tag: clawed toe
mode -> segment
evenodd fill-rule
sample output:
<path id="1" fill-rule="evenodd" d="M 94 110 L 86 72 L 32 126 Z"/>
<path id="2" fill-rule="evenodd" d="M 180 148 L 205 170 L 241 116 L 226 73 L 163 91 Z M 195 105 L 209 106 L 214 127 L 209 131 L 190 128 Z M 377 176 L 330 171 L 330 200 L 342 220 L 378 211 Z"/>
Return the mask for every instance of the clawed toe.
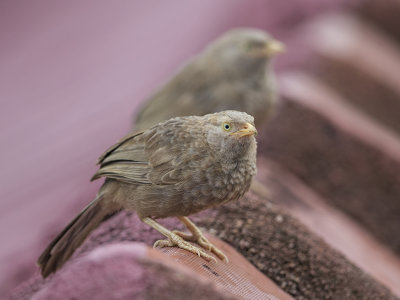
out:
<path id="1" fill-rule="evenodd" d="M 197 243 L 202 247 L 205 249 L 209 250 L 207 251 L 212 251 L 213 248 L 215 248 L 213 244 L 212 244 L 204 237 L 200 237 L 197 239 Z"/>
<path id="2" fill-rule="evenodd" d="M 194 224 L 186 217 L 178 217 L 186 226 L 192 234 L 188 234 L 178 231 L 174 231 L 172 232 L 148 216 L 141 219 L 141 220 L 150 226 L 155 229 L 168 238 L 167 240 L 159 240 L 155 242 L 154 247 L 158 247 L 160 248 L 167 247 L 171 247 L 175 246 L 181 248 L 197 255 L 203 258 L 208 261 L 214 260 L 213 261 L 217 262 L 216 258 L 208 254 L 200 248 L 193 245 L 188 241 L 195 242 L 202 247 L 213 253 L 220 259 L 223 261 L 228 262 L 228 258 L 218 249 L 212 244 L 208 240 Z"/>
<path id="3" fill-rule="evenodd" d="M 185 233 L 177 230 L 173 230 L 172 232 L 177 235 L 181 237 L 183 240 L 192 242 L 196 242 L 196 237 L 194 235 Z"/>
<path id="4" fill-rule="evenodd" d="M 154 244 L 153 246 L 154 248 L 158 248 L 171 247 L 175 245 L 169 240 L 157 240 Z"/>
<path id="5" fill-rule="evenodd" d="M 221 260 L 227 263 L 229 262 L 229 261 L 226 255 L 220 250 L 211 243 L 203 236 L 204 237 L 199 237 L 199 239 L 197 241 L 198 244 L 202 247 L 213 253 Z"/>
<path id="6" fill-rule="evenodd" d="M 170 238 L 172 239 L 164 240 L 159 240 L 154 243 L 154 247 L 160 247 L 158 248 L 168 247 L 172 247 L 176 246 L 177 247 L 188 251 L 203 258 L 207 261 L 211 261 L 212 260 L 216 262 L 217 262 L 215 258 L 199 248 L 182 239 L 179 235 L 175 235 Z"/>
<path id="7" fill-rule="evenodd" d="M 214 254 L 221 260 L 227 263 L 229 261 L 225 254 L 220 250 L 213 245 L 208 239 L 201 234 L 197 236 L 179 231 L 174 230 L 173 233 L 177 235 L 186 241 L 195 242 L 203 248 L 209 251 Z"/>

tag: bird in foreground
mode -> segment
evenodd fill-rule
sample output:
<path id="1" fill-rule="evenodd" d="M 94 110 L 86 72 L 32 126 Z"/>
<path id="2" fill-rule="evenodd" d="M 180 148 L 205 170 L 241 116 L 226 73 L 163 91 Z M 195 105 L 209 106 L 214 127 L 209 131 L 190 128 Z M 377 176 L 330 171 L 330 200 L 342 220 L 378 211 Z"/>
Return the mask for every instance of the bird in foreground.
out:
<path id="1" fill-rule="evenodd" d="M 201 115 L 226 110 L 236 110 L 245 112 L 253 116 L 257 127 L 264 123 L 272 115 L 277 99 L 277 89 L 274 78 L 271 59 L 286 49 L 282 43 L 274 39 L 267 33 L 261 30 L 249 28 L 241 28 L 229 31 L 221 36 L 207 47 L 204 52 L 190 60 L 178 73 L 147 101 L 137 115 L 135 122 L 135 130 L 142 130 L 172 117 L 178 116 Z"/>
<path id="2" fill-rule="evenodd" d="M 93 230 L 101 223 L 123 209 L 136 211 L 140 220 L 158 231 L 168 239 L 155 242 L 154 247 L 165 247 L 176 246 L 196 254 L 209 261 L 216 259 L 201 248 L 207 249 L 221 260 L 228 261 L 227 257 L 206 239 L 198 227 L 187 218 L 188 215 L 240 198 L 249 188 L 252 179 L 256 173 L 256 147 L 254 118 L 246 113 L 235 111 L 225 111 L 202 116 L 177 117 L 156 125 L 145 131 L 128 135 L 106 151 L 99 159 L 100 168 L 91 179 L 106 178 L 95 199 L 75 217 L 44 251 L 38 260 L 42 275 L 46 277 L 60 268 Z M 192 234 L 169 230 L 158 223 L 156 218 L 177 217 Z M 195 242 L 203 248 L 198 247 L 188 242 Z"/>

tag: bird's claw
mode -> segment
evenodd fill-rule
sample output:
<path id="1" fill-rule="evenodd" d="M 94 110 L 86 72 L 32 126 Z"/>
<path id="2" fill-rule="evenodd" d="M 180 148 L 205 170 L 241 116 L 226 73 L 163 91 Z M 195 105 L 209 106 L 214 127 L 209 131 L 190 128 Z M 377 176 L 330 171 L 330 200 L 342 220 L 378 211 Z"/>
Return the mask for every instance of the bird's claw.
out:
<path id="1" fill-rule="evenodd" d="M 216 250 L 216 246 L 215 248 L 214 245 L 210 243 L 207 239 L 203 237 L 199 237 L 197 241 L 198 244 L 202 247 L 208 250 L 208 251 L 212 251 L 214 247 Z"/>
<path id="2" fill-rule="evenodd" d="M 175 246 L 188 251 L 203 258 L 207 261 L 211 261 L 212 260 L 216 262 L 218 261 L 212 256 L 208 254 L 204 251 L 197 247 L 184 240 L 183 238 L 178 235 L 175 235 L 170 238 L 172 239 L 163 240 L 159 240 L 155 242 L 153 246 L 154 248 L 158 247 L 160 248 L 169 247 L 173 247 Z"/>
<path id="3" fill-rule="evenodd" d="M 213 253 L 221 260 L 227 263 L 229 262 L 228 258 L 227 257 L 222 251 L 217 248 L 202 234 L 197 235 L 189 234 L 179 231 L 174 230 L 173 233 L 177 235 L 183 239 L 183 240 L 188 241 L 195 242 L 203 248 Z"/>

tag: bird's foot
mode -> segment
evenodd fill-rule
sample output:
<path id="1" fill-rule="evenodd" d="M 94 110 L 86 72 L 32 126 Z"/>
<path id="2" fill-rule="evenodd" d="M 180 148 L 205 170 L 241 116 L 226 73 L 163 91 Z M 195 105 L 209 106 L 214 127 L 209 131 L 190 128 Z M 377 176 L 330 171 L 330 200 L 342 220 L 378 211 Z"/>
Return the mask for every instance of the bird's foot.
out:
<path id="1" fill-rule="evenodd" d="M 203 258 L 207 261 L 211 261 L 212 260 L 216 262 L 217 262 L 215 258 L 204 251 L 198 247 L 197 247 L 186 241 L 181 237 L 175 233 L 171 232 L 171 234 L 168 238 L 167 240 L 159 240 L 154 243 L 154 247 L 161 247 L 159 248 L 168 247 L 173 247 L 175 246 L 188 251 Z"/>
<path id="2" fill-rule="evenodd" d="M 227 263 L 229 262 L 229 261 L 226 255 L 209 241 L 201 232 L 200 230 L 194 230 L 194 234 L 189 234 L 179 231 L 174 230 L 173 233 L 182 238 L 182 240 L 195 242 L 202 247 L 213 253 L 221 260 Z"/>

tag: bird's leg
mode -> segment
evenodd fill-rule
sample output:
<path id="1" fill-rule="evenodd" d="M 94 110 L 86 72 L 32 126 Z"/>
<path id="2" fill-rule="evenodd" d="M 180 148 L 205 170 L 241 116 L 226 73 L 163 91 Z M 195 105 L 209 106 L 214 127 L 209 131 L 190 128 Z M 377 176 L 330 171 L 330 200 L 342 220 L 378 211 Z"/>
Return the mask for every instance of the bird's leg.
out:
<path id="1" fill-rule="evenodd" d="M 202 247 L 210 251 L 223 261 L 227 262 L 229 261 L 225 254 L 211 243 L 209 241 L 203 234 L 199 228 L 192 222 L 186 217 L 178 217 L 178 218 L 187 228 L 192 234 L 192 235 L 188 234 L 178 231 L 174 231 L 172 232 L 187 241 L 191 241 L 195 242 L 201 246 Z"/>
<path id="2" fill-rule="evenodd" d="M 186 241 L 181 237 L 173 232 L 172 232 L 151 218 L 150 217 L 146 217 L 141 219 L 141 221 L 150 226 L 168 238 L 168 240 L 159 240 L 155 242 L 153 247 L 161 247 L 159 248 L 176 246 L 183 249 L 184 249 L 201 257 L 208 261 L 212 260 L 217 261 L 214 257 L 208 254 L 201 249 L 193 245 Z"/>

